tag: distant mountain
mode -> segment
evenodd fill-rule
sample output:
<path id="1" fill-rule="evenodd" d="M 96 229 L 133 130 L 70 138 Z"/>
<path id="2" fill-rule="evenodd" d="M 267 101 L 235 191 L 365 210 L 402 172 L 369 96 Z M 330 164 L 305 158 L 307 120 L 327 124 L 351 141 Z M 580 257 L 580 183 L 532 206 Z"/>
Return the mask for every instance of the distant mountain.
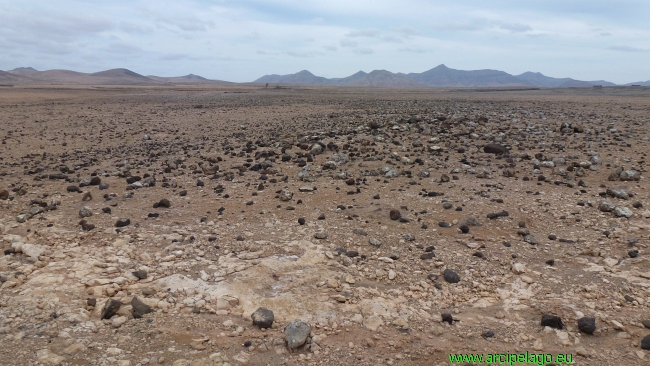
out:
<path id="1" fill-rule="evenodd" d="M 272 74 L 274 75 L 266 75 L 254 81 L 256 83 L 271 83 L 294 84 L 305 84 L 312 85 L 327 84 L 331 84 L 331 81 L 328 79 L 323 77 L 319 77 L 306 70 L 303 70 L 299 72 L 294 74 L 282 75 Z"/>
<path id="2" fill-rule="evenodd" d="M 568 78 L 555 78 L 546 76 L 538 72 L 527 72 L 514 76 L 517 78 L 525 81 L 531 84 L 536 86 L 554 88 L 552 87 L 557 87 L 573 79 Z"/>
<path id="3" fill-rule="evenodd" d="M 317 76 L 306 70 L 303 70 L 297 73 L 285 75 L 266 75 L 254 81 L 256 83 L 292 84 L 303 85 L 334 85 L 357 86 L 388 87 L 425 87 L 427 86 L 409 78 L 403 74 L 397 74 L 384 70 L 375 70 L 369 73 L 360 71 L 350 76 L 343 78 L 334 78 L 330 79 Z"/>
<path id="4" fill-rule="evenodd" d="M 400 73 L 394 73 L 384 70 L 377 70 L 367 73 L 360 71 L 350 76 L 343 78 L 335 78 L 329 79 L 317 76 L 306 70 L 295 74 L 283 75 L 267 75 L 254 81 L 258 83 L 266 83 L 320 85 L 374 86 L 385 87 L 511 87 L 515 86 L 526 87 L 558 87 L 573 80 L 569 78 L 555 78 L 547 77 L 539 73 L 528 72 L 518 76 L 514 76 L 505 72 L 496 70 L 478 70 L 468 71 L 452 69 L 443 64 L 424 72 L 404 74 Z M 577 85 L 574 83 L 568 83 L 566 87 Z"/>
<path id="5" fill-rule="evenodd" d="M 177 78 L 180 78 L 184 79 L 193 80 L 207 81 L 209 80 L 205 78 L 197 75 L 191 74 L 190 74 L 183 76 Z"/>
<path id="6" fill-rule="evenodd" d="M 571 79 L 568 80 L 557 87 L 562 88 L 575 88 L 594 87 L 592 86 L 595 85 L 588 82 Z"/>
<path id="7" fill-rule="evenodd" d="M 590 81 L 581 81 L 570 78 L 555 78 L 546 76 L 538 72 L 528 72 L 515 76 L 519 79 L 524 80 L 536 86 L 553 88 L 558 87 L 592 87 L 593 85 L 614 86 L 617 84 L 602 80 Z"/>
<path id="8" fill-rule="evenodd" d="M 453 69 L 442 64 L 421 73 L 395 73 L 385 70 L 375 70 L 368 73 L 360 71 L 344 78 L 325 78 L 304 70 L 294 74 L 280 75 L 266 75 L 254 81 L 256 83 L 353 86 L 366 87 L 422 88 L 429 87 L 437 88 L 518 87 L 567 88 L 571 87 L 616 86 L 616 84 L 604 80 L 584 81 L 567 78 L 548 77 L 538 72 L 528 72 L 518 75 L 512 75 L 503 71 L 489 69 L 477 70 L 461 70 Z M 7 71 L 0 71 L 0 84 L 7 85 L 31 84 L 36 85 L 152 85 L 197 84 L 234 84 L 229 82 L 209 79 L 193 74 L 173 77 L 145 76 L 124 68 L 119 68 L 92 73 L 86 73 L 67 70 L 55 70 L 39 71 L 31 67 L 20 67 Z M 650 80 L 626 84 L 625 86 L 635 85 L 650 86 Z"/>
<path id="9" fill-rule="evenodd" d="M 22 75 L 17 75 L 10 72 L 0 71 L 0 85 L 7 85 L 22 84 L 31 80 L 27 77 Z"/>
<path id="10" fill-rule="evenodd" d="M 223 81 L 211 80 L 193 74 L 177 77 L 144 76 L 130 70 L 122 68 L 112 69 L 94 73 L 85 73 L 67 70 L 55 70 L 39 71 L 30 67 L 21 67 L 5 72 L 0 70 L 0 84 L 39 84 L 86 85 L 149 85 L 174 84 L 217 83 L 228 83 Z"/>
<path id="11" fill-rule="evenodd" d="M 593 81 L 586 81 L 589 83 L 593 85 L 610 86 L 617 86 L 617 84 L 603 80 L 597 80 Z"/>
<path id="12" fill-rule="evenodd" d="M 117 78 L 127 77 L 131 78 L 148 79 L 144 76 L 136 73 L 130 70 L 122 68 L 118 68 L 116 69 L 112 69 L 100 72 L 89 74 L 92 76 L 102 77 Z"/>
<path id="13" fill-rule="evenodd" d="M 19 67 L 9 71 L 7 71 L 14 74 L 25 75 L 27 76 L 35 73 L 39 71 L 31 67 Z"/>
<path id="14" fill-rule="evenodd" d="M 356 85 L 356 83 L 363 82 L 368 74 L 369 73 L 367 73 L 363 71 L 358 71 L 358 72 L 350 76 L 343 78 L 335 78 L 329 79 L 333 82 L 339 85 Z"/>
<path id="15" fill-rule="evenodd" d="M 189 75 L 174 77 L 163 77 L 148 75 L 147 78 L 160 82 L 166 83 L 179 84 L 233 84 L 225 81 L 217 80 L 211 80 L 197 75 L 191 74 L 187 74 Z"/>
<path id="16" fill-rule="evenodd" d="M 496 70 L 478 70 L 468 71 L 452 69 L 447 67 L 443 64 L 422 73 L 412 73 L 406 74 L 409 78 L 432 87 L 487 87 L 510 86 L 535 86 L 524 80 L 519 79 L 505 72 Z"/>
<path id="17" fill-rule="evenodd" d="M 159 84 L 160 82 L 150 79 L 127 69 L 114 69 L 90 74 L 67 70 L 56 70 L 38 71 L 30 67 L 22 67 L 6 72 L 12 75 L 21 78 L 15 83 L 20 84 L 55 84 L 88 85 L 123 85 L 146 84 Z"/>
<path id="18" fill-rule="evenodd" d="M 349 77 L 337 80 L 333 79 L 334 83 L 338 85 L 363 86 L 376 87 L 397 87 L 406 88 L 404 87 L 417 88 L 426 87 L 428 86 L 412 79 L 403 74 L 397 74 L 384 70 L 374 70 L 373 72 L 367 73 L 361 71 Z"/>
<path id="19" fill-rule="evenodd" d="M 650 86 L 650 80 L 646 81 L 634 82 L 633 83 L 625 84 L 625 86 L 637 85 L 644 86 Z"/>
<path id="20" fill-rule="evenodd" d="M 326 78 L 317 76 L 306 70 L 301 71 L 295 74 L 281 75 L 266 75 L 254 81 L 254 83 L 294 84 L 311 85 L 336 85 L 359 86 L 399 87 L 449 87 L 453 88 L 464 87 L 543 87 L 547 88 L 566 87 L 590 87 L 594 85 L 615 86 L 616 84 L 603 80 L 589 81 L 582 81 L 569 78 L 555 78 L 546 76 L 538 72 L 527 72 L 520 75 L 512 75 L 503 71 L 487 69 L 466 71 L 453 69 L 442 64 L 434 68 L 421 73 L 411 73 L 407 74 L 395 73 L 384 70 L 377 70 L 367 73 L 360 71 L 350 76 L 342 78 Z"/>

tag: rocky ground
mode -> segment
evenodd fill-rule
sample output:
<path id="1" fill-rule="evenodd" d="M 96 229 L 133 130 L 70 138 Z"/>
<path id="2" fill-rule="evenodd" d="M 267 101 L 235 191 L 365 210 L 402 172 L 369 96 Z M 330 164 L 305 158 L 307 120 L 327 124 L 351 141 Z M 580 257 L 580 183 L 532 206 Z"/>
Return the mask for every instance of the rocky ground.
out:
<path id="1" fill-rule="evenodd" d="M 650 133 L 650 92 L 649 88 L 545 91 L 411 91 L 314 88 L 262 89 L 256 87 L 110 88 L 13 88 L 0 89 L 0 236 L 4 255 L 0 259 L 0 359 L 3 365 L 449 365 L 448 353 L 528 352 L 573 354 L 575 365 L 649 365 L 650 327 L 649 192 L 645 171 Z"/>

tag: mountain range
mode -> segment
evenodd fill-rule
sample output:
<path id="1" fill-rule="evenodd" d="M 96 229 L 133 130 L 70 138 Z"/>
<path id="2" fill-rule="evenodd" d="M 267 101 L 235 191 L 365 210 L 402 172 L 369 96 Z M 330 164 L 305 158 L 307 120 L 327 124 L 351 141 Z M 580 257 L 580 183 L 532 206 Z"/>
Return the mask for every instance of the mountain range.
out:
<path id="1" fill-rule="evenodd" d="M 538 87 L 553 88 L 576 87 L 591 87 L 595 85 L 610 86 L 616 86 L 616 84 L 603 80 L 583 81 L 570 78 L 559 78 L 549 77 L 537 72 L 528 72 L 518 75 L 512 75 L 503 71 L 487 69 L 466 71 L 453 69 L 442 64 L 427 71 L 419 73 L 394 73 L 384 70 L 377 70 L 367 73 L 360 71 L 350 76 L 343 78 L 326 78 L 317 76 L 306 70 L 294 74 L 284 75 L 266 75 L 254 81 L 256 83 L 297 84 L 310 85 L 338 85 L 361 86 L 408 87 L 451 87 L 455 88 L 472 87 Z M 650 86 L 650 81 L 632 83 L 624 85 L 639 85 Z"/>
<path id="2" fill-rule="evenodd" d="M 55 70 L 39 71 L 29 67 L 21 67 L 7 71 L 0 71 L 0 85 L 5 84 L 17 85 L 28 84 L 96 85 L 153 85 L 176 84 L 225 84 L 229 82 L 215 80 L 211 80 L 192 74 L 176 77 L 144 76 L 127 69 L 122 68 L 114 69 L 93 73 L 85 73 L 67 70 Z"/>
<path id="3" fill-rule="evenodd" d="M 317 76 L 306 70 L 287 75 L 266 75 L 252 82 L 255 83 L 313 85 L 328 85 L 374 87 L 425 88 L 525 87 L 555 88 L 605 86 L 616 86 L 616 84 L 603 80 L 585 81 L 568 78 L 559 78 L 549 77 L 537 72 L 528 72 L 518 75 L 512 75 L 503 71 L 487 69 L 470 71 L 453 69 L 442 64 L 427 71 L 419 73 L 394 73 L 384 70 L 375 70 L 368 73 L 361 71 L 344 78 L 328 78 Z M 39 71 L 30 67 L 21 67 L 7 71 L 0 71 L 0 85 L 44 84 L 51 85 L 162 85 L 189 84 L 233 84 L 225 81 L 208 79 L 194 74 L 174 77 L 165 77 L 150 75 L 145 76 L 123 68 L 114 69 L 93 73 L 85 73 L 67 70 L 55 70 Z M 650 86 L 650 80 L 624 84 L 626 86 L 635 85 Z"/>

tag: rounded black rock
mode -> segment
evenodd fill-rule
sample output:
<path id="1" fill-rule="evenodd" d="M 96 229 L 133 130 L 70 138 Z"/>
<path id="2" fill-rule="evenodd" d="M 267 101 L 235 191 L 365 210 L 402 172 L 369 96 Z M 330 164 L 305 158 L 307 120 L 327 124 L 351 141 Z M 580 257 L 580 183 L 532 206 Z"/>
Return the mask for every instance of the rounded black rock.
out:
<path id="1" fill-rule="evenodd" d="M 115 224 L 115 227 L 119 227 L 117 228 L 124 227 L 130 225 L 130 219 L 126 218 L 121 218 L 117 220 Z"/>
<path id="2" fill-rule="evenodd" d="M 596 329 L 596 319 L 594 318 L 587 317 L 583 317 L 578 320 L 578 327 L 580 331 L 586 334 L 593 335 L 593 334 Z"/>
<path id="3" fill-rule="evenodd" d="M 460 276 L 454 271 L 449 269 L 445 269 L 443 273 L 443 276 L 446 282 L 451 283 L 458 283 L 460 280 Z"/>
<path id="4" fill-rule="evenodd" d="M 274 313 L 270 310 L 265 308 L 259 307 L 251 316 L 253 324 L 261 328 L 271 328 L 274 320 Z"/>
<path id="5" fill-rule="evenodd" d="M 641 341 L 640 345 L 641 349 L 646 350 L 650 350 L 650 335 L 646 335 Z"/>

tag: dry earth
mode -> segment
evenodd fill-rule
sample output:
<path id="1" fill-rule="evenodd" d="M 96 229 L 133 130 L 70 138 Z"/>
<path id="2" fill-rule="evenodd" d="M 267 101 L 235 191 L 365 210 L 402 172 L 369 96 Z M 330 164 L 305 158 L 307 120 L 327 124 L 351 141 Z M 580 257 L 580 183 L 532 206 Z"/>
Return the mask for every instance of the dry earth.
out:
<path id="1" fill-rule="evenodd" d="M 0 235 L 4 255 L 0 259 L 0 358 L 2 365 L 449 365 L 448 353 L 528 352 L 573 354 L 575 365 L 648 365 L 650 324 L 649 195 L 645 171 L 650 131 L 650 88 L 617 88 L 515 91 L 300 88 L 264 89 L 257 86 L 207 87 L 60 87 L 0 87 Z M 260 306 L 274 312 L 274 324 L 268 329 L 253 324 L 251 316 Z M 287 328 L 294 351 L 286 344 L 285 327 L 293 320 L 307 321 Z"/>

